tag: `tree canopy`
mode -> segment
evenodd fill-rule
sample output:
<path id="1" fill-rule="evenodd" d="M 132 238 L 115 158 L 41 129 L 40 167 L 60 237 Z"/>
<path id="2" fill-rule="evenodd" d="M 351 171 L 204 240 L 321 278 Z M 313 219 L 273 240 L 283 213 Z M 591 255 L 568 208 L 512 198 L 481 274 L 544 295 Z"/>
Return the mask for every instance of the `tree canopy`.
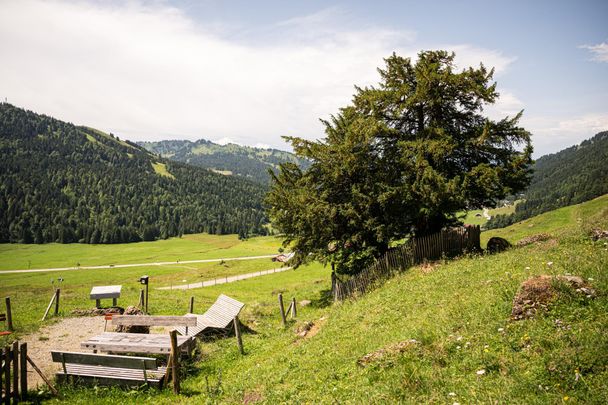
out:
<path id="1" fill-rule="evenodd" d="M 484 107 L 494 103 L 499 96 L 493 78 L 493 70 L 482 66 L 456 71 L 453 54 L 442 51 L 420 52 L 416 61 L 393 54 L 385 60 L 385 67 L 379 70 L 381 81 L 377 86 L 357 88 L 352 103 L 324 122 L 326 137 L 318 142 L 286 136 L 297 155 L 312 162 L 306 172 L 291 163 L 282 164 L 278 174 L 274 175 L 271 189 L 266 199 L 274 228 L 285 235 L 284 244 L 294 248 L 296 265 L 313 259 L 335 264 L 337 273 L 356 273 L 388 249 L 391 244 L 408 236 L 432 233 L 458 222 L 457 214 L 463 210 L 492 206 L 508 195 L 521 191 L 529 184 L 532 147 L 529 132 L 517 125 L 522 113 L 496 121 L 484 116 Z"/>

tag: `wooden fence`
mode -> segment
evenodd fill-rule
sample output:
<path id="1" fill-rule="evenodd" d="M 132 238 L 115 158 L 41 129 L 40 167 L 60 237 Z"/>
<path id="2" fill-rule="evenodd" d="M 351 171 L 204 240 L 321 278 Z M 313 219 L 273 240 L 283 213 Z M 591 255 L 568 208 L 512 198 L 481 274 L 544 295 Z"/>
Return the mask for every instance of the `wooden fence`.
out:
<path id="1" fill-rule="evenodd" d="M 397 273 L 404 271 L 410 267 L 428 260 L 434 260 L 444 257 L 453 257 L 466 252 L 480 251 L 480 226 L 467 226 L 465 227 L 445 229 L 438 233 L 418 238 L 413 238 L 401 246 L 390 250 L 368 267 L 359 273 L 345 280 L 341 280 L 332 272 L 332 294 L 335 301 L 340 301 L 357 294 L 363 294 L 377 286 Z"/>
<path id="2" fill-rule="evenodd" d="M 25 400 L 27 393 L 27 370 L 26 366 L 27 358 L 27 347 L 25 343 L 20 344 L 15 342 L 11 345 L 6 347 L 2 350 L 0 350 L 1 362 L 0 375 L 1 399 L 0 403 L 9 405 L 11 401 L 15 404 L 20 400 Z"/>

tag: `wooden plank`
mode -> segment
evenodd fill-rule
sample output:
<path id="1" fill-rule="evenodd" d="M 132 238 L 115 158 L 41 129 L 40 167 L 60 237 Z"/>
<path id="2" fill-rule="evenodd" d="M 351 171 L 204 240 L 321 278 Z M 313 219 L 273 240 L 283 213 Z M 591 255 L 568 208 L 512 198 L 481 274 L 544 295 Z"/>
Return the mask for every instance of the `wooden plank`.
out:
<path id="1" fill-rule="evenodd" d="M 133 315 L 117 315 L 112 317 L 112 325 L 123 325 L 162 326 L 187 326 L 189 327 L 197 325 L 197 319 L 193 317 L 175 316 L 155 316 Z"/>
<path id="2" fill-rule="evenodd" d="M 81 347 L 86 349 L 120 353 L 146 353 L 165 354 L 170 352 L 170 341 L 168 335 L 154 335 L 144 334 L 122 333 L 107 332 L 93 337 L 86 341 L 81 343 Z M 187 336 L 178 336 L 178 345 L 184 352 L 188 352 L 190 345 L 191 337 Z"/>
<path id="3" fill-rule="evenodd" d="M 62 354 L 67 364 L 77 364 L 114 367 L 132 369 L 142 369 L 142 363 L 145 363 L 146 369 L 155 369 L 157 366 L 156 359 L 152 358 L 127 356 L 106 355 L 72 352 L 64 352 L 52 351 L 51 353 L 53 362 L 62 362 Z"/>
<path id="4" fill-rule="evenodd" d="M 19 399 L 19 359 L 18 355 L 19 351 L 19 344 L 16 340 L 13 344 L 12 349 L 13 373 L 13 404 L 18 403 Z"/>
<path id="5" fill-rule="evenodd" d="M 180 386 L 179 363 L 179 356 L 177 342 L 177 333 L 174 329 L 169 335 L 171 344 L 171 361 L 172 365 L 173 385 L 173 391 L 177 396 L 180 392 Z"/>
<path id="6" fill-rule="evenodd" d="M 27 400 L 27 392 L 28 388 L 27 381 L 27 343 L 23 342 L 25 343 L 21 343 L 19 352 L 20 370 L 21 399 L 22 400 Z"/>
<path id="7" fill-rule="evenodd" d="M 74 376 L 57 373 L 57 380 L 60 385 L 61 384 L 69 383 L 73 379 L 75 384 L 79 385 L 102 386 L 115 386 L 131 388 L 132 387 L 138 387 L 146 384 L 140 380 L 131 380 L 122 378 L 118 378 L 99 376 L 78 375 Z M 153 379 L 148 379 L 148 385 L 155 387 L 162 388 L 164 378 L 159 380 Z"/>
<path id="8" fill-rule="evenodd" d="M 11 394 L 11 350 L 10 346 L 4 347 L 4 363 L 5 385 L 5 394 L 4 399 L 6 405 L 10 405 Z"/>

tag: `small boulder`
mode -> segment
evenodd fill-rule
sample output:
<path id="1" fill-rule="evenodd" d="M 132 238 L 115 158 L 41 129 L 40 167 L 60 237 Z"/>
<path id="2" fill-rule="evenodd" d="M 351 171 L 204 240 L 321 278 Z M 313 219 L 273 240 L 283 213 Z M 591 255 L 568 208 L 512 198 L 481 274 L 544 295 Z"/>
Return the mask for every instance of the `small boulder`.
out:
<path id="1" fill-rule="evenodd" d="M 551 235 L 545 233 L 541 233 L 535 235 L 529 236 L 522 239 L 517 242 L 517 246 L 520 247 L 552 239 Z"/>
<path id="2" fill-rule="evenodd" d="M 139 333 L 146 334 L 150 333 L 150 327 L 142 325 L 120 325 L 115 328 L 115 332 L 128 333 Z M 144 315 L 143 311 L 137 307 L 129 306 L 124 311 L 123 315 Z"/>
<path id="3" fill-rule="evenodd" d="M 595 290 L 584 281 L 581 277 L 575 276 L 556 276 L 542 275 L 528 279 L 522 283 L 513 301 L 511 317 L 516 320 L 524 319 L 533 317 L 539 310 L 546 310 L 549 304 L 557 298 L 559 293 L 556 283 L 562 283 L 568 286 L 580 294 L 584 294 L 587 298 L 591 298 L 596 295 Z"/>
<path id="4" fill-rule="evenodd" d="M 506 250 L 511 247 L 511 243 L 505 239 L 500 237 L 493 237 L 491 238 L 490 238 L 487 244 L 487 249 L 489 253 L 498 253 Z"/>
<path id="5" fill-rule="evenodd" d="M 410 339 L 404 341 L 393 344 L 377 350 L 373 352 L 369 353 L 358 359 L 357 364 L 362 367 L 375 363 L 381 362 L 387 358 L 389 358 L 409 350 L 419 342 L 414 339 Z"/>

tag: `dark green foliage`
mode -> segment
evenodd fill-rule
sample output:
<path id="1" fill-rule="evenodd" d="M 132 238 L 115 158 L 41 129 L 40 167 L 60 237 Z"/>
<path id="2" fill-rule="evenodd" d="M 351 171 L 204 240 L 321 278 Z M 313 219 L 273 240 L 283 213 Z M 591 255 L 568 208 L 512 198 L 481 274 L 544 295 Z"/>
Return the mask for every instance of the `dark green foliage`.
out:
<path id="1" fill-rule="evenodd" d="M 267 198 L 274 227 L 286 235 L 285 243 L 292 243 L 297 264 L 314 258 L 335 264 L 337 273 L 356 273 L 388 249 L 391 243 L 413 234 L 421 235 L 433 233 L 445 226 L 457 223 L 456 213 L 463 210 L 495 205 L 500 200 L 525 188 L 529 181 L 532 148 L 529 133 L 517 125 L 521 114 L 495 122 L 482 116 L 483 106 L 495 102 L 498 95 L 492 82 L 493 71 L 482 66 L 457 73 L 453 68 L 454 55 L 441 51 L 420 53 L 417 63 L 394 54 L 386 60 L 385 70 L 379 70 L 382 80 L 378 87 L 358 88 L 351 105 L 344 108 L 326 124 L 325 140 L 313 142 L 298 138 L 289 138 L 297 155 L 310 161 L 311 167 L 304 172 L 294 164 L 282 164 Z"/>
<path id="2" fill-rule="evenodd" d="M 491 219 L 486 225 L 488 229 L 504 227 L 516 222 L 565 206 L 581 203 L 608 193 L 608 131 L 597 133 L 593 138 L 554 154 L 546 155 L 538 159 L 534 165 L 534 175 L 530 185 L 524 195 L 522 202 L 518 203 L 514 213 L 510 215 L 499 215 Z"/>
<path id="3" fill-rule="evenodd" d="M 280 163 L 291 162 L 296 164 L 303 168 L 308 167 L 308 162 L 295 156 L 291 153 L 274 149 L 262 149 L 233 144 L 219 145 L 209 141 L 202 139 L 194 142 L 183 140 L 168 140 L 157 142 L 138 142 L 138 144 L 153 153 L 158 154 L 169 159 L 205 168 L 232 172 L 233 175 L 244 177 L 267 186 L 270 180 L 268 172 L 269 168 L 276 172 L 276 168 Z"/>
<path id="4" fill-rule="evenodd" d="M 43 115 L 39 115 L 4 103 L 0 105 L 0 242 L 43 243 L 47 242 L 116 243 L 165 238 L 186 233 L 207 232 L 216 234 L 237 233 L 244 234 L 267 233 L 263 225 L 266 221 L 262 207 L 264 188 L 246 180 L 223 176 L 198 168 L 157 158 L 138 146 L 89 128 L 76 126 Z M 172 178 L 155 173 L 152 163 L 165 163 Z"/>

